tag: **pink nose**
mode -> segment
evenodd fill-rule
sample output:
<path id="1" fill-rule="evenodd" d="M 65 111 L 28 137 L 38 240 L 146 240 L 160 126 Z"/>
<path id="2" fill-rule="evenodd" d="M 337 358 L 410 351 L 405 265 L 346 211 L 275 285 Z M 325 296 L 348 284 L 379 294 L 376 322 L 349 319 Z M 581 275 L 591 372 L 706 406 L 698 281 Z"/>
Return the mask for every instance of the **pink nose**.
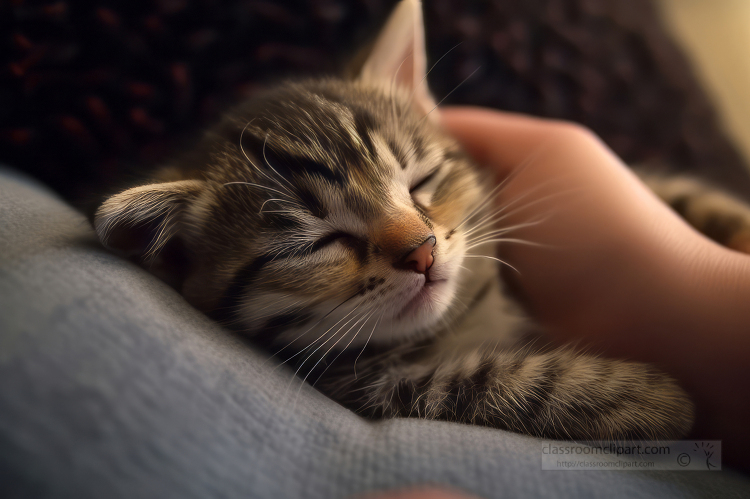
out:
<path id="1" fill-rule="evenodd" d="M 436 241 L 435 236 L 430 236 L 424 243 L 407 255 L 403 262 L 405 267 L 419 273 L 425 273 L 432 265 L 434 261 L 433 252 Z"/>

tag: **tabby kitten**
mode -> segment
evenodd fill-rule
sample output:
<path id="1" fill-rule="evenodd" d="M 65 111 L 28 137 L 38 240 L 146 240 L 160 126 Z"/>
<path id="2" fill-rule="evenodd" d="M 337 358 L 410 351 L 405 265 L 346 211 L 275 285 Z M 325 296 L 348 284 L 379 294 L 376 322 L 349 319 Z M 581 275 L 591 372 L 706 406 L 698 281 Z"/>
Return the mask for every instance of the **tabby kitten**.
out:
<path id="1" fill-rule="evenodd" d="M 690 400 L 672 379 L 642 364 L 603 359 L 569 350 L 544 351 L 521 347 L 521 337 L 535 326 L 503 291 L 492 244 L 468 248 L 498 227 L 477 230 L 491 198 L 469 158 L 436 124 L 435 105 L 425 83 L 425 57 L 420 5 L 417 0 L 404 0 L 396 9 L 355 78 L 311 80 L 285 84 L 232 110 L 189 154 L 159 170 L 149 182 L 109 197 L 96 212 L 95 227 L 104 245 L 140 259 L 181 290 L 191 304 L 281 353 L 326 393 L 361 414 L 377 418 L 401 416 L 448 420 L 496 427 L 544 437 L 584 439 L 680 438 L 691 428 L 693 410 Z M 692 186 L 671 194 L 686 210 L 695 199 Z"/>

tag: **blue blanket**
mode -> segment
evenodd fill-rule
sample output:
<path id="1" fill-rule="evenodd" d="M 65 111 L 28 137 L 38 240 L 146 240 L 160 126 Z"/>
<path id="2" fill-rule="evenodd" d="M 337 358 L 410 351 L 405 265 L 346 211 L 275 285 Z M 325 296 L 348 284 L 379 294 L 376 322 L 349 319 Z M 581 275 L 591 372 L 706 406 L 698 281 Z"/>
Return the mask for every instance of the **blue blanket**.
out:
<path id="1" fill-rule="evenodd" d="M 415 420 L 366 421 L 326 398 L 282 368 L 277 368 L 245 339 L 222 329 L 188 305 L 176 292 L 140 268 L 108 253 L 99 245 L 85 217 L 34 182 L 6 170 L 0 172 L 0 493 L 3 497 L 180 498 L 340 498 L 375 490 L 421 484 L 445 485 L 484 497 L 750 497 L 750 479 L 735 472 L 542 471 L 539 440 L 503 431 L 442 422 Z"/>

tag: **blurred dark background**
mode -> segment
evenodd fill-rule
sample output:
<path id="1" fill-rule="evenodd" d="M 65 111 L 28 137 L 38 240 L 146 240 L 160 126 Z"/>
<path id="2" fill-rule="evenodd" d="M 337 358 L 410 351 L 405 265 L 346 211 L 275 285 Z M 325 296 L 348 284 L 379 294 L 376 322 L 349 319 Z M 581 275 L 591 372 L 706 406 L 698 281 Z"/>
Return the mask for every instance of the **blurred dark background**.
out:
<path id="1" fill-rule="evenodd" d="M 397 0 L 319 0 L 315 1 L 203 0 L 100 1 L 0 0 L 0 161 L 34 175 L 74 202 L 85 201 L 109 186 L 130 179 L 189 144 L 204 127 L 217 119 L 224 108 L 285 77 L 339 73 L 348 57 L 376 33 Z M 438 101 L 455 89 L 444 103 L 477 105 L 577 121 L 591 127 L 627 162 L 665 165 L 674 169 L 699 174 L 750 198 L 750 180 L 740 155 L 720 129 L 713 108 L 680 51 L 668 36 L 650 0 L 538 0 L 508 1 L 425 0 L 424 4 L 429 56 L 433 63 L 460 42 L 432 71 L 429 82 Z M 478 71 L 460 87 L 455 87 L 478 67 Z"/>

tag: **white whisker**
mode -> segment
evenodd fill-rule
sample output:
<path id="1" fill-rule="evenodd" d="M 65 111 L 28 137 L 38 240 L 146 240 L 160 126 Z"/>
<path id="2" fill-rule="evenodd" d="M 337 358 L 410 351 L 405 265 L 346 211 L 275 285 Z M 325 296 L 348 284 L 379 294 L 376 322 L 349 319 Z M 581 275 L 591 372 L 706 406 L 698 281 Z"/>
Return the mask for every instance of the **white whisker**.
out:
<path id="1" fill-rule="evenodd" d="M 326 337 L 326 335 L 348 317 L 359 309 L 363 302 L 362 302 L 357 305 L 349 312 L 335 323 L 308 345 L 286 360 L 282 364 L 311 348 L 319 341 Z M 331 335 L 311 352 L 308 355 L 300 364 L 294 375 L 297 375 L 303 366 L 315 353 L 332 339 L 335 335 L 335 333 Z M 346 322 L 345 325 L 354 320 L 354 317 Z"/>
<path id="2" fill-rule="evenodd" d="M 480 239 L 485 237 L 505 234 L 512 231 L 522 228 L 535 226 L 540 224 L 548 220 L 548 217 L 543 217 L 545 218 L 535 220 L 528 222 L 520 223 L 515 225 L 503 227 L 492 230 L 488 232 L 482 232 L 466 237 L 467 242 L 475 242 Z"/>
<path id="3" fill-rule="evenodd" d="M 495 257 L 484 255 L 471 254 L 467 254 L 463 256 L 466 258 L 484 258 L 496 261 L 505 265 L 506 265 L 511 268 L 515 271 L 520 275 L 520 271 L 519 271 L 512 265 L 505 261 Z"/>
<path id="4" fill-rule="evenodd" d="M 548 147 L 545 143 L 538 147 L 521 162 L 518 166 L 513 169 L 510 174 L 481 199 L 473 209 L 463 218 L 459 224 L 450 231 L 450 235 L 455 232 L 472 218 L 480 211 L 490 203 L 493 202 L 494 198 L 505 188 L 524 170 Z"/>
<path id="5" fill-rule="evenodd" d="M 546 247 L 546 245 L 525 240 L 513 238 L 494 238 L 480 241 L 472 244 L 466 248 L 466 251 L 469 251 L 477 247 L 492 243 L 514 243 L 537 247 Z"/>
<path id="6" fill-rule="evenodd" d="M 477 72 L 481 69 L 482 66 L 478 67 L 462 81 L 452 90 L 439 101 L 422 119 L 423 121 L 428 116 L 454 92 L 459 88 L 467 81 Z"/>
<path id="7" fill-rule="evenodd" d="M 538 199 L 536 199 L 509 212 L 505 212 L 519 202 L 559 179 L 554 179 L 540 184 L 518 196 L 483 217 L 471 228 L 465 232 L 466 236 L 490 224 L 493 224 L 506 218 L 511 215 L 527 208 L 546 201 L 564 194 L 570 194 L 570 191 L 564 191 L 556 192 Z"/>
<path id="8" fill-rule="evenodd" d="M 267 166 L 282 180 L 292 189 L 291 191 L 282 185 L 286 191 L 293 197 L 297 197 L 293 193 L 295 187 L 290 183 L 288 179 L 278 173 L 275 168 L 271 165 L 267 158 L 266 153 L 266 146 L 270 132 L 266 132 L 264 142 L 262 148 L 262 152 L 264 160 Z"/>
<path id="9" fill-rule="evenodd" d="M 279 350 L 272 355 L 273 358 L 278 355 L 301 338 L 303 336 L 309 332 L 323 321 L 339 308 L 352 299 L 356 297 L 359 293 L 359 291 L 354 294 L 334 307 L 328 312 L 319 319 L 309 328 L 301 333 Z M 295 357 L 301 353 L 301 351 L 296 353 L 291 357 L 280 364 L 281 366 L 288 361 Z"/>
<path id="10" fill-rule="evenodd" d="M 430 68 L 425 74 L 414 88 L 411 93 L 408 102 L 410 105 L 419 86 L 425 83 L 427 78 L 430 74 L 441 61 L 451 52 L 456 48 L 464 42 L 459 42 L 443 54 Z"/>
<path id="11" fill-rule="evenodd" d="M 300 371 L 304 365 L 309 360 L 325 345 L 333 339 L 334 339 L 339 332 L 350 323 L 356 319 L 357 321 L 347 329 L 345 333 L 335 341 L 331 347 L 323 354 L 303 378 L 295 400 L 295 404 L 301 390 L 308 376 L 327 355 L 359 321 L 362 317 L 362 314 L 351 318 L 341 326 L 313 351 L 309 353 L 307 357 L 301 362 L 287 388 L 287 391 L 296 377 L 298 379 Z M 352 311 L 321 335 L 318 339 L 322 338 L 326 335 L 337 325 L 344 319 L 359 308 L 363 304 L 361 303 L 356 307 Z"/>
<path id="12" fill-rule="evenodd" d="M 384 313 L 383 312 L 376 322 L 362 349 L 355 360 L 353 368 L 354 372 L 355 379 L 357 379 L 356 366 L 359 359 L 364 352 L 378 325 L 383 317 Z"/>
<path id="13" fill-rule="evenodd" d="M 241 152 L 247 161 L 254 167 L 257 172 L 268 180 L 278 185 L 288 192 L 286 193 L 278 192 L 283 195 L 289 195 L 292 199 L 296 197 L 292 192 L 288 191 L 288 189 L 276 179 L 275 179 L 270 176 L 263 170 L 256 165 L 249 157 L 244 149 L 242 142 L 245 133 L 248 127 L 255 120 L 253 119 L 248 122 L 243 129 L 240 135 L 239 145 Z M 274 173 L 279 174 L 274 169 Z M 265 142 L 264 147 L 265 149 Z"/>
<path id="14" fill-rule="evenodd" d="M 222 184 L 222 186 L 235 185 L 245 185 L 259 188 L 274 192 L 285 197 L 287 194 L 276 189 L 266 186 L 249 182 L 241 181 L 232 181 L 234 182 L 229 182 Z M 297 202 L 294 200 L 290 200 L 290 202 Z"/>
<path id="15" fill-rule="evenodd" d="M 328 369 L 333 365 L 343 352 L 347 350 L 351 344 L 357 337 L 363 328 L 374 314 L 376 310 L 371 310 L 355 333 L 346 345 L 340 351 L 328 365 L 321 373 L 312 384 L 314 387 Z M 348 334 L 349 330 L 353 329 L 353 327 L 356 327 L 357 323 L 355 323 L 344 335 Z M 330 351 L 333 347 L 325 354 L 327 356 Z M 315 367 L 314 365 L 313 371 Z"/>
<path id="16" fill-rule="evenodd" d="M 405 62 L 412 55 L 410 52 L 401 62 L 397 68 L 391 79 L 390 86 L 390 96 L 392 108 L 392 120 L 395 127 L 398 123 L 396 108 L 396 102 L 394 89 L 395 87 L 395 82 L 400 72 L 402 67 Z"/>
<path id="17" fill-rule="evenodd" d="M 264 201 L 260 208 L 258 212 L 259 215 L 263 213 L 263 209 L 268 202 L 284 202 L 292 204 L 298 207 L 298 203 L 295 201 L 284 199 L 275 198 L 271 198 Z M 292 213 L 292 210 L 283 211 L 265 212 L 268 213 Z"/>

